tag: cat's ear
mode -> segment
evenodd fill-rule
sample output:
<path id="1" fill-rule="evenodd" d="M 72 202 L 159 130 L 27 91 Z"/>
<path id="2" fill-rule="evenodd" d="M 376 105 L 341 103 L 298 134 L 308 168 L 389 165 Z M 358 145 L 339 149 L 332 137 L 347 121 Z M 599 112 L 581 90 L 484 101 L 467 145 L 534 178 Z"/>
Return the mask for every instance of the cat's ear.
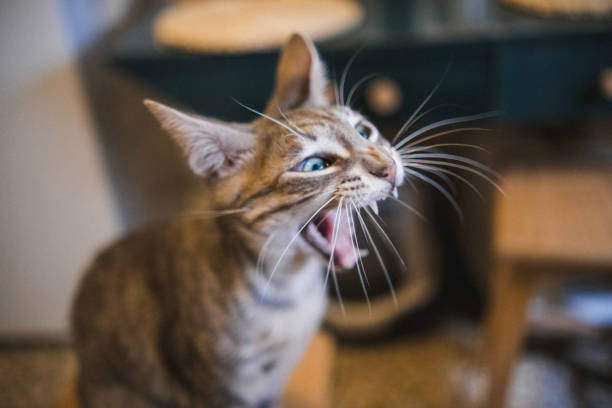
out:
<path id="1" fill-rule="evenodd" d="M 228 123 L 182 112 L 151 100 L 145 100 L 144 103 L 183 150 L 188 159 L 190 167 L 196 174 L 206 177 L 223 177 L 240 167 L 241 163 L 251 154 L 255 141 L 255 136 L 251 129 L 250 125 L 242 124 Z"/>
<path id="2" fill-rule="evenodd" d="M 302 106 L 321 107 L 329 104 L 326 89 L 328 82 L 323 64 L 312 41 L 308 37 L 298 34 L 293 34 L 284 46 L 281 52 L 277 69 L 275 87 L 274 92 L 265 110 L 266 115 L 278 116 L 280 109 L 284 111 Z"/>

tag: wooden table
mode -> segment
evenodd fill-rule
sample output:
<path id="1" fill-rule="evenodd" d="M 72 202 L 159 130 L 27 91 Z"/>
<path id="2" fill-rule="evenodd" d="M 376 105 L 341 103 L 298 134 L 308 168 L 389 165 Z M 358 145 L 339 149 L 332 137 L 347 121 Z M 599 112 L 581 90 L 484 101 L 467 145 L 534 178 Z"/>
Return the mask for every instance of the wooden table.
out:
<path id="1" fill-rule="evenodd" d="M 542 169 L 525 169 L 509 172 L 504 179 L 503 186 L 507 196 L 499 196 L 496 201 L 493 248 L 495 256 L 495 265 L 491 281 L 490 304 L 486 330 L 485 361 L 490 371 L 489 408 L 503 406 L 506 386 L 526 329 L 526 308 L 538 281 L 545 274 L 580 273 L 595 272 L 612 273 L 612 170 L 592 170 L 584 169 L 564 170 Z"/>

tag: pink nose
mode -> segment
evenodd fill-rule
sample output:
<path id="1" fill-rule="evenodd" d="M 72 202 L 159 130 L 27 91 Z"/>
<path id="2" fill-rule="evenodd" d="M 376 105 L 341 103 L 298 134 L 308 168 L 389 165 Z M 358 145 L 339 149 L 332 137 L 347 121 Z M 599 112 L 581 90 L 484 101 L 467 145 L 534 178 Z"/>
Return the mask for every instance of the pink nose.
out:
<path id="1" fill-rule="evenodd" d="M 379 178 L 383 178 L 392 184 L 396 183 L 395 182 L 396 169 L 395 164 L 388 165 L 384 165 L 375 167 L 373 166 L 368 169 L 369 173 Z"/>

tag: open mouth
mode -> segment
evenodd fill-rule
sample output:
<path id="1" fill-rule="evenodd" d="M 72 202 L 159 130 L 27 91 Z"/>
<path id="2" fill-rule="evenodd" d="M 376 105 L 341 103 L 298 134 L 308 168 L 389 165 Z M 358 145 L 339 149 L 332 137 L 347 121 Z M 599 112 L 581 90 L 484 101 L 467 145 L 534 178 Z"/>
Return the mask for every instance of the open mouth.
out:
<path id="1" fill-rule="evenodd" d="M 367 250 L 361 250 L 353 245 L 353 238 L 351 234 L 355 225 L 349 219 L 346 211 L 339 211 L 336 209 L 331 209 L 323 212 L 309 223 L 303 231 L 302 234 L 306 241 L 326 258 L 333 256 L 333 261 L 336 267 L 347 269 L 354 267 L 359 258 L 367 254 Z"/>

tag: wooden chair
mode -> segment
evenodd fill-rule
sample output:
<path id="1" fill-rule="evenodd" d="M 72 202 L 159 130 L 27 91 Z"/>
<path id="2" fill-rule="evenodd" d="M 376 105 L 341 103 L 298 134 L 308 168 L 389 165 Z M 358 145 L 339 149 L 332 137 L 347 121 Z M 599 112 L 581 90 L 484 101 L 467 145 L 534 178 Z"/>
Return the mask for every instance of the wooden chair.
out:
<path id="1" fill-rule="evenodd" d="M 504 178 L 503 187 L 507 196 L 498 196 L 495 207 L 493 243 L 494 261 L 486 329 L 484 357 L 490 376 L 487 408 L 501 408 L 505 400 L 505 389 L 526 330 L 526 310 L 536 285 L 543 275 L 556 275 L 564 273 L 612 273 L 612 170 L 597 170 L 581 169 L 565 170 L 543 169 L 522 169 L 508 172 Z"/>

